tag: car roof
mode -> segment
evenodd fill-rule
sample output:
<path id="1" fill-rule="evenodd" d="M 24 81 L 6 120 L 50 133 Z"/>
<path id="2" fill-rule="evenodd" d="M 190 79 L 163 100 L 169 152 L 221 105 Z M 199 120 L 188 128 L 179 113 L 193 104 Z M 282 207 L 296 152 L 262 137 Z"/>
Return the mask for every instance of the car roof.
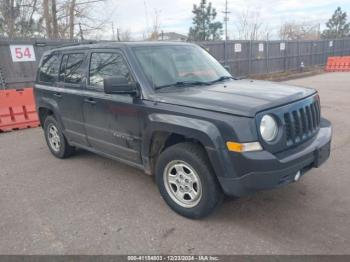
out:
<path id="1" fill-rule="evenodd" d="M 67 51 L 76 50 L 87 49 L 116 48 L 135 47 L 140 46 L 138 47 L 145 46 L 155 46 L 186 45 L 195 45 L 191 43 L 181 42 L 167 42 L 163 41 L 159 42 L 154 41 L 152 42 L 148 42 L 144 41 L 146 42 L 100 42 L 88 44 L 73 44 L 65 46 L 52 49 L 47 53 L 49 53 L 61 51 Z"/>

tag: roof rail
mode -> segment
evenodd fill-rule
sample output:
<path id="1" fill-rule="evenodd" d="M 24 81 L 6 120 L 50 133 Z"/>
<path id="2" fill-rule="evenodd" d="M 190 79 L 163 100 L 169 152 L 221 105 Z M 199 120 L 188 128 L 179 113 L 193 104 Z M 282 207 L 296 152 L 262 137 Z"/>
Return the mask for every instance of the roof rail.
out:
<path id="1" fill-rule="evenodd" d="M 80 41 L 75 43 L 71 43 L 63 44 L 58 46 L 59 48 L 63 47 L 76 46 L 87 44 L 94 44 L 99 42 L 95 40 L 87 40 L 89 41 L 82 40 L 84 41 Z"/>

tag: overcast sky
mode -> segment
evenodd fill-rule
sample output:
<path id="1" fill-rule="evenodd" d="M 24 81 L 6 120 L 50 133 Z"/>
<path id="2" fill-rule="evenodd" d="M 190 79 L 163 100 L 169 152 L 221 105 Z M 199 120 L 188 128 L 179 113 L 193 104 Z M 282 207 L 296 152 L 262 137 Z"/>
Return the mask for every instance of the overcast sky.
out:
<path id="1" fill-rule="evenodd" d="M 188 29 L 192 23 L 192 9 L 194 3 L 199 3 L 199 0 L 107 0 L 96 10 L 96 14 L 103 19 L 108 18 L 108 20 L 114 23 L 115 28 L 119 28 L 123 30 L 130 30 L 134 38 L 140 39 L 145 31 L 152 26 L 154 17 L 155 9 L 159 14 L 161 29 L 165 32 L 176 32 L 184 34 L 188 34 Z M 331 16 L 335 9 L 339 6 L 350 14 L 350 0 L 248 0 L 228 0 L 229 11 L 231 11 L 228 27 L 229 34 L 232 39 L 237 35 L 235 23 L 239 14 L 248 9 L 252 12 L 259 12 L 262 22 L 270 28 L 272 37 L 276 37 L 278 28 L 281 23 L 288 21 L 309 21 L 324 24 Z M 218 14 L 217 21 L 223 21 L 223 13 L 225 6 L 225 0 L 211 0 L 213 5 L 217 10 Z M 106 26 L 106 31 L 102 33 L 103 37 L 107 38 L 112 35 L 111 27 Z"/>

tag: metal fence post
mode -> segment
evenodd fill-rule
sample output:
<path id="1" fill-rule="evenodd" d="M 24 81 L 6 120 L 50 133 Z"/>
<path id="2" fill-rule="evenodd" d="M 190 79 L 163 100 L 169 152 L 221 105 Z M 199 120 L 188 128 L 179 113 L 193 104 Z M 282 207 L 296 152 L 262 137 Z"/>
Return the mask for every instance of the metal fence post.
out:
<path id="1" fill-rule="evenodd" d="M 0 88 L 2 89 L 6 89 L 6 84 L 5 79 L 3 73 L 1 69 L 1 66 L 0 69 Z"/>
<path id="2" fill-rule="evenodd" d="M 283 51 L 283 72 L 286 72 L 286 61 L 287 59 L 286 54 L 287 46 L 287 42 L 285 42 L 285 47 Z"/>
<path id="3" fill-rule="evenodd" d="M 266 72 L 268 73 L 270 72 L 269 67 L 269 40 L 266 40 Z"/>
<path id="4" fill-rule="evenodd" d="M 227 66 L 227 40 L 226 38 L 223 44 L 224 48 L 224 65 Z"/>
<path id="5" fill-rule="evenodd" d="M 300 45 L 300 40 L 297 40 L 297 70 L 300 66 L 302 61 L 301 60 Z"/>
<path id="6" fill-rule="evenodd" d="M 326 40 L 323 40 L 323 62 L 322 60 L 323 64 L 326 64 L 326 62 L 328 58 L 328 52 L 326 46 L 326 42 L 327 44 Z"/>
<path id="7" fill-rule="evenodd" d="M 311 41 L 310 56 L 311 54 L 310 61 L 310 65 L 313 66 L 314 65 L 313 62 L 313 53 L 314 47 L 313 49 L 314 41 Z"/>
<path id="8" fill-rule="evenodd" d="M 252 74 L 251 73 L 252 61 L 252 40 L 250 40 L 249 47 L 249 51 L 248 66 L 248 75 Z"/>

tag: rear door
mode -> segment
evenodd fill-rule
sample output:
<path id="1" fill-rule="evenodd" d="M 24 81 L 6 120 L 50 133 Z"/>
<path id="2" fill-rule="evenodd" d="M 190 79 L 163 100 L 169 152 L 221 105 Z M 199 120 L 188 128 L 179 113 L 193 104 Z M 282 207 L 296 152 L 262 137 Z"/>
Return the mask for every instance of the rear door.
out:
<path id="1" fill-rule="evenodd" d="M 90 62 L 87 85 L 87 92 L 84 101 L 83 111 L 87 136 L 91 146 L 98 151 L 117 158 L 138 164 L 141 163 L 140 150 L 140 132 L 139 111 L 140 99 L 127 94 L 105 94 L 103 88 L 103 78 L 110 76 L 123 76 L 132 79 L 133 77 L 125 58 L 121 52 L 114 50 L 101 50 L 91 51 L 89 56 Z"/>
<path id="2" fill-rule="evenodd" d="M 35 86 L 36 98 L 41 97 L 39 98 L 44 98 L 51 102 L 48 104 L 57 104 L 57 100 L 55 94 L 57 87 L 58 77 L 60 65 L 60 61 L 61 57 L 59 53 L 55 52 L 45 56 L 42 59 L 38 69 L 37 81 Z"/>
<path id="3" fill-rule="evenodd" d="M 83 49 L 78 51 L 65 53 L 62 56 L 61 64 L 59 73 L 58 90 L 54 94 L 59 102 L 59 108 L 66 136 L 70 141 L 84 146 L 88 146 L 85 130 L 84 121 L 82 110 L 84 97 L 82 93 L 84 91 L 86 83 L 87 52 Z"/>

